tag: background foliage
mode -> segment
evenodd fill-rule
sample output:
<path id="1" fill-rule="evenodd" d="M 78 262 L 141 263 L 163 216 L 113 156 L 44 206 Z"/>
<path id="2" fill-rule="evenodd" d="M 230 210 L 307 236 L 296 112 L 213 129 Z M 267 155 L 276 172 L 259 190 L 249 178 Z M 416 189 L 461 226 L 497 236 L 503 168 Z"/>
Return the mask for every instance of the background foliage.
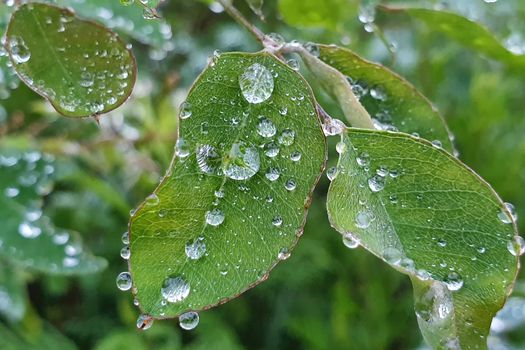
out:
<path id="1" fill-rule="evenodd" d="M 79 232 L 92 253 L 108 259 L 108 268 L 96 274 L 68 277 L 43 274 L 0 260 L 0 348 L 9 348 L 181 349 L 273 349 L 277 348 L 340 349 L 416 349 L 422 342 L 413 311 L 412 292 L 408 279 L 363 250 L 349 250 L 340 242 L 340 236 L 328 225 L 324 203 L 329 181 L 325 177 L 318 187 L 302 239 L 287 262 L 279 265 L 265 283 L 227 304 L 202 313 L 200 326 L 193 332 L 182 332 L 175 321 L 157 322 L 148 332 L 135 332 L 136 311 L 129 293 L 120 292 L 115 286 L 115 276 L 127 267 L 119 255 L 122 244 L 120 240 L 129 220 L 129 211 L 151 192 L 170 163 L 175 139 L 177 109 L 213 51 L 259 50 L 255 41 L 226 15 L 216 3 L 176 0 L 164 3 L 159 9 L 162 20 L 143 20 L 141 5 L 123 7 L 115 1 L 61 0 L 57 4 L 73 7 L 79 16 L 96 19 L 117 31 L 132 45 L 140 70 L 132 98 L 119 108 L 100 119 L 100 126 L 93 119 L 71 120 L 59 116 L 44 100 L 18 81 L 9 67 L 4 54 L 0 58 L 0 144 L 16 148 L 41 150 L 53 155 L 61 170 L 51 194 L 44 198 L 44 211 L 55 226 Z M 328 18 L 314 1 L 267 1 L 264 8 L 266 22 L 261 23 L 243 2 L 236 3 L 242 11 L 267 32 L 281 32 L 288 40 L 315 41 L 346 46 L 369 59 L 387 64 L 414 84 L 440 109 L 455 136 L 460 159 L 484 177 L 506 201 L 514 203 L 521 217 L 525 217 L 525 108 L 525 73 L 514 65 L 488 58 L 466 42 L 433 27 L 432 23 L 401 13 L 377 12 L 375 22 L 369 22 L 353 1 L 325 1 L 339 15 Z M 484 24 L 500 41 L 514 52 L 525 51 L 525 3 L 519 0 L 482 1 L 462 0 L 446 2 L 409 1 L 410 5 L 440 6 Z M 525 283 L 518 281 L 509 313 L 499 316 L 493 324 L 494 336 L 490 339 L 492 349 L 522 349 L 525 345 Z M 334 116 L 340 112 L 322 93 L 318 98 Z M 13 6 L 0 6 L 2 31 Z M 372 26 L 383 30 L 370 33 Z M 299 10 L 310 14 L 298 17 Z M 525 227 L 519 220 L 521 233 Z"/>

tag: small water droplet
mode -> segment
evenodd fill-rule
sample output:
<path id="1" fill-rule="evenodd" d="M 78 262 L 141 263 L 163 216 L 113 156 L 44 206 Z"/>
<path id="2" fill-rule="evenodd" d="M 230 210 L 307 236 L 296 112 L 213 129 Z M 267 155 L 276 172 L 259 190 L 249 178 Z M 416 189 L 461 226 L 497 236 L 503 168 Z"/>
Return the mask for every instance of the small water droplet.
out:
<path id="1" fill-rule="evenodd" d="M 403 255 L 399 249 L 393 247 L 389 247 L 384 250 L 383 255 L 384 260 L 390 264 L 394 265 L 398 265 L 400 264 L 403 257 Z"/>
<path id="2" fill-rule="evenodd" d="M 447 275 L 447 276 L 443 282 L 446 284 L 447 288 L 451 291 L 457 291 L 462 288 L 464 283 L 462 277 L 456 272 L 452 272 Z"/>
<path id="3" fill-rule="evenodd" d="M 359 166 L 364 167 L 368 167 L 370 164 L 370 157 L 368 153 L 364 152 L 363 151 L 356 159 L 356 160 Z"/>
<path id="4" fill-rule="evenodd" d="M 185 140 L 181 138 L 179 138 L 176 142 L 175 149 L 175 153 L 178 157 L 183 158 L 189 157 L 190 151 Z"/>
<path id="5" fill-rule="evenodd" d="M 128 260 L 130 257 L 130 250 L 129 246 L 126 246 L 122 248 L 120 252 L 120 255 L 124 260 Z"/>
<path id="6" fill-rule="evenodd" d="M 286 146 L 290 146 L 294 143 L 296 135 L 294 131 L 290 129 L 285 129 L 278 138 L 279 143 Z"/>
<path id="7" fill-rule="evenodd" d="M 351 249 L 354 249 L 358 247 L 360 243 L 359 244 L 359 240 L 351 233 L 345 233 L 342 237 L 343 242 L 345 246 Z"/>
<path id="8" fill-rule="evenodd" d="M 289 258 L 291 254 L 288 249 L 289 248 L 284 247 L 279 250 L 278 257 L 279 260 L 285 260 Z"/>
<path id="9" fill-rule="evenodd" d="M 255 63 L 247 68 L 239 78 L 239 83 L 242 94 L 247 101 L 252 104 L 259 104 L 269 99 L 273 93 L 274 87 L 274 78 L 268 69 L 259 63 Z"/>
<path id="10" fill-rule="evenodd" d="M 129 235 L 127 231 L 122 234 L 121 240 L 123 244 L 128 245 L 130 243 L 129 239 Z"/>
<path id="11" fill-rule="evenodd" d="M 116 281 L 117 287 L 122 291 L 126 291 L 130 289 L 132 285 L 132 281 L 131 274 L 128 272 L 122 272 L 117 276 Z"/>
<path id="12" fill-rule="evenodd" d="M 301 158 L 301 153 L 297 151 L 295 151 L 290 154 L 290 159 L 295 162 L 299 161 Z"/>
<path id="13" fill-rule="evenodd" d="M 336 144 L 336 149 L 337 153 L 342 154 L 346 151 L 346 144 L 343 142 L 341 141 Z"/>
<path id="14" fill-rule="evenodd" d="M 520 256 L 524 254 L 525 252 L 525 241 L 523 237 L 519 236 L 514 236 L 507 244 L 507 248 L 510 253 L 515 256 Z"/>
<path id="15" fill-rule="evenodd" d="M 334 166 L 329 168 L 326 173 L 327 177 L 330 181 L 332 181 L 336 178 L 338 171 L 337 167 Z"/>
<path id="16" fill-rule="evenodd" d="M 154 320 L 151 316 L 143 314 L 140 314 L 138 318 L 136 324 L 137 328 L 141 330 L 145 330 L 150 329 L 154 322 Z"/>
<path id="17" fill-rule="evenodd" d="M 355 221 L 357 227 L 360 228 L 365 229 L 369 227 L 371 223 L 375 220 L 375 217 L 373 213 L 367 210 L 365 211 L 361 211 L 357 213 Z"/>
<path id="18" fill-rule="evenodd" d="M 184 278 L 180 276 L 174 277 L 169 277 L 165 280 L 161 289 L 161 293 L 162 297 L 168 301 L 168 302 L 173 303 L 179 302 L 187 298 L 190 292 L 190 286 L 188 282 Z"/>
<path id="19" fill-rule="evenodd" d="M 17 36 L 12 36 L 9 40 L 9 47 L 12 59 L 16 64 L 20 64 L 25 63 L 29 61 L 31 57 L 31 53 L 29 49 L 25 43 L 23 39 Z"/>
<path id="20" fill-rule="evenodd" d="M 295 180 L 291 179 L 289 179 L 285 184 L 285 188 L 289 191 L 291 191 L 295 190 L 296 186 L 296 184 Z"/>
<path id="21" fill-rule="evenodd" d="M 160 200 L 158 196 L 154 193 L 147 197 L 145 201 L 145 205 L 150 206 L 155 206 L 159 204 Z"/>
<path id="22" fill-rule="evenodd" d="M 263 118 L 263 120 L 262 118 L 257 126 L 257 131 L 260 136 L 267 138 L 273 137 L 276 133 L 277 129 L 275 126 L 269 119 Z"/>
<path id="23" fill-rule="evenodd" d="M 286 62 L 290 68 L 296 71 L 298 71 L 300 69 L 300 65 L 298 61 L 295 59 L 290 59 Z"/>
<path id="24" fill-rule="evenodd" d="M 197 327 L 197 326 L 199 322 L 199 316 L 197 312 L 191 311 L 180 315 L 179 318 L 179 325 L 182 329 L 187 330 L 191 330 Z"/>
<path id="25" fill-rule="evenodd" d="M 28 222 L 23 222 L 19 225 L 18 230 L 19 234 L 25 238 L 33 239 L 34 238 L 39 237 L 42 232 L 40 228 Z"/>
<path id="26" fill-rule="evenodd" d="M 283 221 L 281 216 L 275 216 L 272 220 L 272 224 L 277 227 L 280 227 L 281 226 Z"/>
<path id="27" fill-rule="evenodd" d="M 206 213 L 205 217 L 206 223 L 212 226 L 217 226 L 223 223 L 225 216 L 223 212 L 219 209 L 218 208 L 214 208 Z"/>
<path id="28" fill-rule="evenodd" d="M 220 169 L 220 167 L 222 160 L 214 147 L 210 145 L 205 144 L 198 147 L 196 153 L 196 158 L 199 169 L 203 172 L 207 174 L 217 174 Z"/>
<path id="29" fill-rule="evenodd" d="M 374 87 L 370 89 L 370 96 L 375 99 L 381 101 L 385 101 L 387 100 L 387 96 L 385 91 L 380 87 Z"/>
<path id="30" fill-rule="evenodd" d="M 374 175 L 374 176 L 368 179 L 368 185 L 371 191 L 374 192 L 378 192 L 384 189 L 385 185 L 385 178 L 381 176 L 377 175 Z"/>
<path id="31" fill-rule="evenodd" d="M 278 146 L 273 141 L 265 146 L 265 155 L 270 158 L 274 158 L 278 155 L 280 150 Z"/>
<path id="32" fill-rule="evenodd" d="M 278 180 L 280 176 L 280 172 L 278 168 L 274 167 L 269 167 L 265 175 L 266 178 L 272 182 Z"/>
<path id="33" fill-rule="evenodd" d="M 343 132 L 346 127 L 344 123 L 341 121 L 337 119 L 330 118 L 324 122 L 323 125 L 323 131 L 326 137 L 327 136 L 332 136 L 339 135 Z"/>
<path id="34" fill-rule="evenodd" d="M 310 42 L 309 42 L 305 44 L 304 47 L 310 54 L 316 57 L 319 57 L 320 55 L 320 49 L 318 45 L 314 43 Z"/>
<path id="35" fill-rule="evenodd" d="M 198 237 L 198 238 L 192 241 L 187 242 L 185 246 L 185 253 L 188 258 L 193 260 L 197 260 L 199 259 L 205 254 L 206 250 L 206 245 L 204 241 L 204 237 Z"/>

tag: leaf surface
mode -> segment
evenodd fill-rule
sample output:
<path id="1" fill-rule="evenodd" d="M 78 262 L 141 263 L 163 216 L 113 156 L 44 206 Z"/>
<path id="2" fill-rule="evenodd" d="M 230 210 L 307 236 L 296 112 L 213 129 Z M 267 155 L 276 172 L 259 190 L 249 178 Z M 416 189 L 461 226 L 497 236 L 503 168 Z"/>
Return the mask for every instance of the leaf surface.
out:
<path id="1" fill-rule="evenodd" d="M 302 232 L 313 189 L 324 167 L 325 143 L 311 90 L 301 76 L 270 54 L 264 53 L 252 54 L 230 53 L 213 60 L 195 83 L 182 110 L 175 158 L 165 177 L 152 196 L 139 207 L 130 222 L 130 267 L 135 293 L 142 311 L 156 318 L 173 317 L 185 311 L 205 309 L 227 301 L 265 279 L 278 260 L 287 258 Z M 163 291 L 175 291 L 167 296 Z"/>
<path id="2" fill-rule="evenodd" d="M 0 146 L 0 221 L 2 225 L 0 232 L 0 255 L 20 265 L 51 274 L 79 274 L 96 272 L 106 267 L 106 261 L 101 258 L 95 257 L 87 251 L 77 233 L 54 227 L 49 218 L 43 213 L 42 198 L 50 192 L 52 188 L 55 165 L 51 156 L 35 151 L 22 152 Z"/>
<path id="3" fill-rule="evenodd" d="M 525 67 L 525 55 L 512 52 L 499 41 L 490 30 L 481 24 L 458 14 L 446 11 L 421 8 L 401 7 L 400 8 L 394 7 L 381 6 L 380 8 L 393 13 L 406 13 L 412 17 L 422 21 L 433 30 L 441 32 L 456 41 L 465 46 L 475 50 L 488 57 L 493 59 L 498 60 L 515 67 Z"/>
<path id="4" fill-rule="evenodd" d="M 421 137 L 431 141 L 438 140 L 447 151 L 452 152 L 454 148 L 451 139 L 451 135 L 445 122 L 437 110 L 426 97 L 421 94 L 413 85 L 397 74 L 383 66 L 366 60 L 349 50 L 332 45 L 319 45 L 320 51 L 320 59 L 350 78 L 355 95 L 360 97 L 360 102 L 373 118 L 376 128 L 388 130 L 396 130 L 411 134 L 417 134 Z"/>
<path id="5" fill-rule="evenodd" d="M 503 305 L 512 288 L 518 269 L 518 258 L 509 249 L 517 232 L 515 224 L 502 202 L 488 184 L 454 157 L 426 141 L 400 133 L 349 129 L 343 135 L 339 150 L 344 149 L 340 156 L 337 175 L 330 185 L 327 202 L 328 213 L 332 225 L 350 242 L 358 241 L 362 246 L 400 271 L 410 276 L 414 288 L 416 313 L 420 327 L 426 339 L 433 348 L 440 349 L 460 345 L 462 349 L 484 349 L 492 318 Z"/>
<path id="6" fill-rule="evenodd" d="M 322 1 L 314 0 L 279 0 L 278 4 L 280 12 L 285 22 L 292 26 L 301 27 L 317 27 L 329 29 L 334 31 L 340 29 L 346 20 L 353 17 L 357 14 L 358 2 L 353 0 L 328 0 Z"/>
<path id="7" fill-rule="evenodd" d="M 115 109 L 127 99 L 133 88 L 136 77 L 136 64 L 132 53 L 114 32 L 96 23 L 78 19 L 70 10 L 39 3 L 23 4 L 12 14 L 6 33 L 6 49 L 18 75 L 31 89 L 48 99 L 58 112 L 68 117 L 82 117 L 101 114 Z"/>

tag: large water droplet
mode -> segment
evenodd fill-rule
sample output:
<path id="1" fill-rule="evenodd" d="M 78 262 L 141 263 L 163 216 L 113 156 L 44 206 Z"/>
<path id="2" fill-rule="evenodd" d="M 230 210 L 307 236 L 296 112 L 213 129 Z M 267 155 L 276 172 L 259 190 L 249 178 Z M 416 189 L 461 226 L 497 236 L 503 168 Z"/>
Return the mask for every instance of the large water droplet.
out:
<path id="1" fill-rule="evenodd" d="M 180 276 L 174 277 L 169 277 L 165 280 L 161 289 L 161 293 L 163 298 L 167 300 L 168 302 L 173 303 L 179 302 L 185 299 L 189 295 L 190 291 L 190 286 L 188 282 L 184 278 Z"/>
<path id="2" fill-rule="evenodd" d="M 17 36 L 12 36 L 9 41 L 9 47 L 12 58 L 16 64 L 20 64 L 28 62 L 31 57 L 31 53 L 29 49 L 23 40 L 23 39 Z"/>
<path id="3" fill-rule="evenodd" d="M 204 241 L 204 237 L 198 237 L 198 238 L 192 241 L 187 242 L 185 246 L 185 251 L 186 255 L 189 259 L 196 260 L 200 259 L 205 253 L 206 251 L 206 245 Z"/>
<path id="4" fill-rule="evenodd" d="M 130 289 L 132 285 L 132 281 L 131 274 L 128 272 L 122 272 L 117 276 L 116 281 L 116 283 L 118 288 L 123 291 L 126 291 Z"/>
<path id="5" fill-rule="evenodd" d="M 371 191 L 374 192 L 378 192 L 384 189 L 385 185 L 385 178 L 382 176 L 378 175 L 374 175 L 374 176 L 368 179 L 368 185 Z"/>
<path id="6" fill-rule="evenodd" d="M 234 143 L 230 152 L 230 161 L 224 170 L 225 175 L 230 178 L 236 180 L 245 180 L 250 178 L 258 172 L 260 165 L 260 159 L 259 154 L 256 148 L 247 145 L 243 143 Z"/>
<path id="7" fill-rule="evenodd" d="M 275 125 L 268 119 L 262 118 L 257 126 L 257 133 L 263 137 L 268 138 L 275 136 L 277 130 Z"/>
<path id="8" fill-rule="evenodd" d="M 179 316 L 179 324 L 182 329 L 187 330 L 191 330 L 198 326 L 199 320 L 199 316 L 197 312 L 191 311 L 183 314 Z"/>
<path id="9" fill-rule="evenodd" d="M 224 222 L 225 217 L 224 213 L 219 209 L 215 208 L 205 213 L 207 214 L 205 216 L 206 223 L 212 226 L 217 226 Z"/>
<path id="10" fill-rule="evenodd" d="M 216 174 L 220 169 L 221 161 L 222 161 L 219 155 L 214 147 L 206 144 L 207 145 L 202 145 L 197 148 L 196 155 L 197 164 L 201 171 L 207 174 Z"/>
<path id="11" fill-rule="evenodd" d="M 249 103 L 256 104 L 261 103 L 269 99 L 273 92 L 274 88 L 274 80 L 270 71 L 265 67 L 259 63 L 255 63 L 247 68 L 239 78 L 239 83 L 243 96 Z"/>

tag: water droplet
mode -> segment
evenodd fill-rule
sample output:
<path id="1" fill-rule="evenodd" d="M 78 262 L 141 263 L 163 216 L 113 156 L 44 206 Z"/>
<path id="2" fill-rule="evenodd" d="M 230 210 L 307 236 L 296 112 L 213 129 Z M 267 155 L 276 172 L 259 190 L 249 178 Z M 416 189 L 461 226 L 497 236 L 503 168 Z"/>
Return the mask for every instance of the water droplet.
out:
<path id="1" fill-rule="evenodd" d="M 155 206 L 159 204 L 160 200 L 156 194 L 154 193 L 147 197 L 145 201 L 145 205 L 150 206 Z"/>
<path id="2" fill-rule="evenodd" d="M 442 148 L 442 144 L 440 140 L 434 140 L 430 143 L 432 143 L 432 147 L 433 146 L 436 148 Z"/>
<path id="3" fill-rule="evenodd" d="M 281 226 L 283 221 L 281 216 L 275 216 L 272 220 L 272 224 L 275 226 L 279 227 Z"/>
<path id="4" fill-rule="evenodd" d="M 399 249 L 392 247 L 387 247 L 383 252 L 383 256 L 384 260 L 390 264 L 394 265 L 398 265 L 400 264 L 403 257 L 403 255 Z"/>
<path id="5" fill-rule="evenodd" d="M 121 240 L 123 244 L 128 245 L 130 243 L 129 239 L 129 235 L 127 231 L 122 234 Z"/>
<path id="6" fill-rule="evenodd" d="M 263 118 L 263 120 L 262 118 L 257 126 L 257 133 L 263 137 L 268 138 L 275 136 L 277 130 L 275 126 L 269 119 Z"/>
<path id="7" fill-rule="evenodd" d="M 447 276 L 443 282 L 446 284 L 447 288 L 451 291 L 456 291 L 462 288 L 464 283 L 462 277 L 456 272 L 452 272 L 447 275 Z"/>
<path id="8" fill-rule="evenodd" d="M 41 232 L 42 232 L 40 228 L 28 222 L 23 222 L 19 225 L 18 230 L 19 234 L 26 238 L 32 239 L 37 237 L 40 236 Z"/>
<path id="9" fill-rule="evenodd" d="M 337 167 L 333 166 L 335 167 L 331 167 L 328 169 L 326 174 L 328 179 L 331 181 L 332 181 L 336 178 L 338 171 Z"/>
<path id="10" fill-rule="evenodd" d="M 224 213 L 219 209 L 215 208 L 207 212 L 205 216 L 206 222 L 206 223 L 212 226 L 217 226 L 224 222 L 225 217 Z"/>
<path id="11" fill-rule="evenodd" d="M 374 22 L 376 13 L 375 6 L 372 4 L 362 4 L 359 8 L 358 17 L 359 21 L 364 24 L 369 24 Z"/>
<path id="12" fill-rule="evenodd" d="M 370 89 L 370 96 L 375 99 L 381 101 L 385 101 L 387 100 L 387 96 L 385 91 L 380 87 L 375 87 Z"/>
<path id="13" fill-rule="evenodd" d="M 357 227 L 360 228 L 365 229 L 369 227 L 371 223 L 375 220 L 375 217 L 373 213 L 369 211 L 360 211 L 356 216 L 355 222 Z"/>
<path id="14" fill-rule="evenodd" d="M 346 127 L 344 123 L 341 121 L 337 119 L 330 118 L 324 122 L 323 125 L 323 131 L 326 137 L 327 136 L 332 136 L 339 135 L 344 131 Z"/>
<path id="15" fill-rule="evenodd" d="M 272 182 L 277 180 L 280 176 L 280 172 L 278 168 L 274 167 L 269 167 L 265 175 L 266 178 Z"/>
<path id="16" fill-rule="evenodd" d="M 281 35 L 277 33 L 270 33 L 266 35 L 265 35 L 263 40 L 264 42 L 264 46 L 265 48 L 269 48 L 274 51 L 280 50 L 283 46 L 285 44 L 285 40 L 282 35 Z"/>
<path id="17" fill-rule="evenodd" d="M 196 260 L 200 259 L 205 253 L 206 251 L 206 245 L 204 241 L 204 237 L 198 237 L 198 238 L 192 241 L 187 242 L 185 246 L 185 251 L 186 255 L 189 259 Z"/>
<path id="18" fill-rule="evenodd" d="M 512 255 L 516 256 L 520 256 L 524 254 L 525 252 L 525 240 L 520 236 L 514 236 L 507 244 L 507 248 Z"/>
<path id="19" fill-rule="evenodd" d="M 199 316 L 197 312 L 191 311 L 180 315 L 179 318 L 179 324 L 182 329 L 187 330 L 191 330 L 198 326 L 199 320 Z"/>
<path id="20" fill-rule="evenodd" d="M 445 247 L 447 244 L 447 243 L 444 239 L 440 239 L 437 241 L 437 245 L 441 247 Z"/>
<path id="21" fill-rule="evenodd" d="M 295 151 L 290 154 L 290 159 L 295 162 L 299 161 L 301 158 L 301 153 L 297 151 Z"/>
<path id="22" fill-rule="evenodd" d="M 190 291 L 190 286 L 188 282 L 184 278 L 180 276 L 174 277 L 169 277 L 165 280 L 161 289 L 161 293 L 163 298 L 167 300 L 168 302 L 173 303 L 179 302 L 185 299 L 189 295 Z"/>
<path id="23" fill-rule="evenodd" d="M 129 246 L 126 246 L 122 248 L 120 252 L 120 255 L 124 260 L 128 260 L 130 257 L 130 250 Z"/>
<path id="24" fill-rule="evenodd" d="M 364 152 L 363 151 L 356 159 L 356 160 L 359 166 L 364 167 L 368 167 L 370 164 L 370 157 L 368 153 Z"/>
<path id="25" fill-rule="evenodd" d="M 210 145 L 205 144 L 198 147 L 196 153 L 196 158 L 199 169 L 203 172 L 207 174 L 217 174 L 220 169 L 220 166 L 222 161 L 219 155 L 214 147 Z"/>
<path id="26" fill-rule="evenodd" d="M 124 6 L 128 6 L 133 4 L 134 2 L 134 0 L 120 0 L 120 3 Z"/>
<path id="27" fill-rule="evenodd" d="M 510 203 L 504 203 L 506 210 L 503 210 L 503 209 L 499 212 L 498 217 L 502 222 L 508 224 L 516 221 L 517 219 L 517 214 L 514 206 Z"/>
<path id="28" fill-rule="evenodd" d="M 224 170 L 225 175 L 230 178 L 236 180 L 245 180 L 250 178 L 258 172 L 260 165 L 260 161 L 259 154 L 256 148 L 247 145 L 241 142 L 233 144 L 229 155 L 230 161 Z"/>
<path id="29" fill-rule="evenodd" d="M 279 143 L 286 146 L 290 146 L 294 143 L 295 139 L 296 136 L 294 131 L 290 129 L 285 129 L 278 138 Z"/>
<path id="30" fill-rule="evenodd" d="M 132 285 L 132 281 L 131 274 L 128 272 L 122 272 L 117 276 L 116 281 L 117 287 L 122 291 L 126 291 L 130 289 Z"/>
<path id="31" fill-rule="evenodd" d="M 285 184 L 285 188 L 289 191 L 291 191 L 295 190 L 296 186 L 296 184 L 295 180 L 291 179 L 289 179 Z"/>
<path id="32" fill-rule="evenodd" d="M 31 53 L 29 49 L 23 40 L 23 39 L 17 36 L 12 36 L 9 41 L 9 45 L 11 56 L 13 60 L 16 64 L 20 64 L 25 63 L 29 61 L 31 57 Z"/>
<path id="33" fill-rule="evenodd" d="M 298 61 L 295 59 L 290 59 L 286 62 L 290 68 L 296 71 L 298 71 L 300 69 L 300 65 Z"/>
<path id="34" fill-rule="evenodd" d="M 180 119 L 184 119 L 182 120 L 189 118 L 192 114 L 192 107 L 190 102 L 186 101 L 181 104 L 180 109 L 179 115 Z"/>
<path id="35" fill-rule="evenodd" d="M 342 154 L 346 151 L 346 145 L 345 143 L 341 141 L 336 144 L 336 149 L 337 153 Z"/>
<path id="36" fill-rule="evenodd" d="M 216 198 L 224 198 L 225 195 L 224 190 L 220 189 L 219 189 L 215 191 L 214 194 Z"/>
<path id="37" fill-rule="evenodd" d="M 137 328 L 141 330 L 146 330 L 150 328 L 153 324 L 154 320 L 151 316 L 143 314 L 140 314 L 138 318 L 136 324 Z"/>
<path id="38" fill-rule="evenodd" d="M 18 188 L 14 187 L 8 187 L 4 190 L 5 195 L 9 198 L 13 198 L 17 196 L 20 192 L 20 190 Z"/>
<path id="39" fill-rule="evenodd" d="M 320 49 L 318 45 L 314 43 L 310 42 L 309 42 L 305 44 L 304 47 L 310 54 L 316 57 L 319 57 L 320 55 Z"/>
<path id="40" fill-rule="evenodd" d="M 385 185 L 385 178 L 381 176 L 377 175 L 374 175 L 374 176 L 368 179 L 368 185 L 371 191 L 374 192 L 378 192 L 384 189 Z"/>
<path id="41" fill-rule="evenodd" d="M 273 142 L 271 142 L 265 146 L 265 155 L 269 157 L 270 158 L 274 158 L 278 155 L 280 150 L 278 146 Z"/>
<path id="42" fill-rule="evenodd" d="M 283 116 L 287 115 L 288 111 L 288 109 L 285 105 L 283 108 L 282 106 L 279 110 L 279 114 Z"/>
<path id="43" fill-rule="evenodd" d="M 274 86 L 274 78 L 268 69 L 259 63 L 255 63 L 247 68 L 239 78 L 239 83 L 241 91 L 244 97 L 249 103 L 256 104 L 262 103 L 270 98 L 273 92 Z"/>
<path id="44" fill-rule="evenodd" d="M 186 158 L 190 153 L 190 151 L 184 139 L 180 138 L 176 141 L 175 149 L 175 153 L 178 157 L 182 158 Z"/>
<path id="45" fill-rule="evenodd" d="M 359 240 L 351 233 L 345 233 L 342 237 L 343 242 L 345 246 L 351 249 L 355 249 L 356 248 L 359 246 Z"/>
<path id="46" fill-rule="evenodd" d="M 278 259 L 281 260 L 285 260 L 289 258 L 291 254 L 288 249 L 289 248 L 284 247 L 282 248 L 281 248 L 278 254 Z"/>

